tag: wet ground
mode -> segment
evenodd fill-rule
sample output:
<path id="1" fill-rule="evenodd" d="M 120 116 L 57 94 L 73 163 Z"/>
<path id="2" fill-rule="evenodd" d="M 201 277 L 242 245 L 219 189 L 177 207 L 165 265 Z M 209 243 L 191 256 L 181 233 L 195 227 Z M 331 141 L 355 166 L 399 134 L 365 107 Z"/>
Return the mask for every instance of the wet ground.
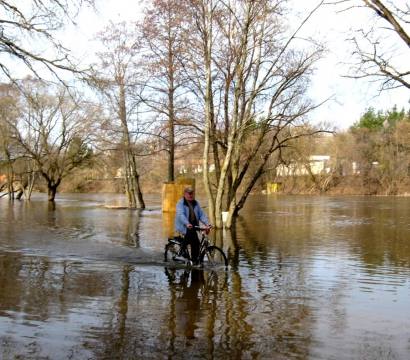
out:
<path id="1" fill-rule="evenodd" d="M 214 241 L 229 254 L 229 270 L 172 268 L 163 262 L 163 249 L 167 234 L 157 198 L 148 198 L 149 210 L 133 211 L 114 207 L 124 205 L 124 198 L 114 195 L 60 195 L 55 207 L 50 207 L 44 197 L 37 195 L 31 203 L 0 201 L 0 359 L 220 359 L 410 359 L 410 198 L 252 196 L 234 230 L 214 233 Z"/>

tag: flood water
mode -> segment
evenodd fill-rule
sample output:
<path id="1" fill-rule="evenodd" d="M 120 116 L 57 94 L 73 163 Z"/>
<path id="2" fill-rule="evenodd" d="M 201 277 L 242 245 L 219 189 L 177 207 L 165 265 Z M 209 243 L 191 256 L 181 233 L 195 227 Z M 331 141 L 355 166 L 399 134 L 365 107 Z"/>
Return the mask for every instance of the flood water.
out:
<path id="1" fill-rule="evenodd" d="M 0 200 L 0 359 L 410 359 L 410 198 L 267 196 L 251 196 L 234 230 L 214 233 L 214 241 L 229 254 L 229 269 L 193 269 L 167 267 L 163 260 L 163 249 L 166 239 L 159 199 L 154 197 L 147 199 L 149 210 L 138 211 L 110 208 L 124 203 L 124 198 L 116 195 L 60 195 L 53 209 L 40 194 L 31 201 L 11 204 L 4 198 Z"/>

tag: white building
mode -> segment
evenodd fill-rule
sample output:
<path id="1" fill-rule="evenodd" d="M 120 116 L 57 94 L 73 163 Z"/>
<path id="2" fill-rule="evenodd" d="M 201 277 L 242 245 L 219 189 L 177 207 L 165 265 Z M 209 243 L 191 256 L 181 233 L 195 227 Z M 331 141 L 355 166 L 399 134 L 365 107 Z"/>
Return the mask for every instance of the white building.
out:
<path id="1" fill-rule="evenodd" d="M 315 175 L 323 174 L 327 174 L 331 172 L 330 163 L 330 155 L 313 155 L 308 158 L 308 163 L 305 164 L 300 162 L 293 162 L 288 165 L 281 164 L 277 168 L 277 175 L 282 177 L 291 176 L 298 176 L 307 175 L 311 173 Z"/>

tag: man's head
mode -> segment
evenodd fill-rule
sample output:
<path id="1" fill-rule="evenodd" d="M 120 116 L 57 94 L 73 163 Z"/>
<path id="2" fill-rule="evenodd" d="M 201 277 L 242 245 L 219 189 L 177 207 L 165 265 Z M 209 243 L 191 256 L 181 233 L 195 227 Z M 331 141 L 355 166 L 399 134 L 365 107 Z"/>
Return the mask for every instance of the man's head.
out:
<path id="1" fill-rule="evenodd" d="M 184 198 L 188 201 L 193 201 L 195 198 L 195 193 L 193 188 L 191 187 L 186 187 L 184 190 Z"/>

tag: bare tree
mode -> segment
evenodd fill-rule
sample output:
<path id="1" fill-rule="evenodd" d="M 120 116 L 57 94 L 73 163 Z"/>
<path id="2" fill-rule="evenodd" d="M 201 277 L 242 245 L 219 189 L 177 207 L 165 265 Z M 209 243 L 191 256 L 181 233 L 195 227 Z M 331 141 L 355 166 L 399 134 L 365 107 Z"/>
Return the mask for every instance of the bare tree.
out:
<path id="1" fill-rule="evenodd" d="M 410 21 L 410 14 L 409 5 L 401 1 L 357 0 L 335 1 L 335 3 L 344 5 L 350 11 L 358 11 L 351 8 L 364 8 L 370 10 L 374 16 L 374 24 L 369 23 L 356 31 L 356 35 L 351 38 L 353 44 L 355 49 L 353 53 L 358 61 L 354 65 L 351 77 L 356 78 L 368 78 L 380 82 L 380 90 L 386 90 L 399 87 L 404 87 L 410 90 L 410 72 L 408 60 L 410 53 L 410 37 L 408 25 Z"/>
<path id="2" fill-rule="evenodd" d="M 10 123 L 13 138 L 20 146 L 25 157 L 34 161 L 38 171 L 47 183 L 49 201 L 54 201 L 58 187 L 66 176 L 76 168 L 84 164 L 90 154 L 88 145 L 92 131 L 91 127 L 96 109 L 90 108 L 88 104 L 80 100 L 80 97 L 75 98 L 68 94 L 65 87 L 56 88 L 48 85 L 38 80 L 26 80 L 21 86 L 25 91 L 25 96 L 22 101 L 22 111 L 16 123 Z"/>
<path id="3" fill-rule="evenodd" d="M 217 227 L 222 227 L 222 211 L 228 211 L 228 218 L 226 226 L 230 227 L 234 218 L 238 215 L 255 184 L 264 172 L 267 163 L 272 154 L 278 152 L 292 139 L 311 134 L 293 130 L 304 126 L 303 120 L 306 114 L 316 107 L 303 97 L 313 65 L 321 56 L 322 48 L 313 42 L 301 42 L 297 35 L 302 26 L 309 18 L 313 12 L 290 34 L 284 23 L 282 1 L 265 0 L 261 1 L 241 0 L 221 1 L 215 0 L 190 1 L 192 22 L 196 30 L 192 37 L 188 48 L 193 49 L 191 69 L 200 69 L 193 78 L 204 105 L 205 120 L 204 180 L 209 202 L 210 215 Z M 214 181 L 210 169 L 210 154 L 212 154 L 216 170 Z"/>
<path id="4" fill-rule="evenodd" d="M 12 141 L 10 124 L 15 124 L 19 113 L 18 106 L 18 98 L 16 88 L 9 84 L 1 84 L 0 87 L 0 160 L 6 171 L 6 181 L 5 187 L 7 183 L 7 193 L 10 200 L 14 198 L 14 194 L 13 183 L 15 179 L 13 163 L 17 160 L 18 155 L 15 143 Z"/>
<path id="5" fill-rule="evenodd" d="M 33 0 L 24 2 L 17 0 L 0 0 L 0 69 L 7 78 L 14 79 L 16 74 L 14 70 L 21 65 L 39 77 L 44 69 L 59 77 L 59 70 L 77 72 L 76 66 L 70 59 L 69 51 L 56 39 L 55 32 L 63 27 L 67 21 L 73 22 L 76 15 L 83 4 L 93 5 L 94 0 Z M 44 55 L 49 54 L 51 49 L 55 50 L 53 55 Z"/>
<path id="6" fill-rule="evenodd" d="M 180 137 L 181 124 L 186 124 L 189 117 L 189 103 L 186 93 L 186 79 L 183 67 L 186 45 L 184 39 L 184 27 L 187 23 L 185 17 L 186 10 L 183 2 L 176 0 L 154 0 L 151 5 L 147 7 L 145 17 L 141 27 L 142 46 L 144 51 L 142 65 L 145 70 L 143 90 L 141 96 L 144 103 L 148 108 L 149 112 L 153 112 L 159 125 L 157 135 L 163 140 L 168 157 L 168 171 L 167 181 L 173 182 L 175 177 L 174 163 L 175 157 L 175 149 Z"/>
<path id="7" fill-rule="evenodd" d="M 136 88 L 138 75 L 137 70 L 137 62 L 138 46 L 135 34 L 135 26 L 123 22 L 118 24 L 111 24 L 97 36 L 105 49 L 98 54 L 100 61 L 90 82 L 99 92 L 107 105 L 106 110 L 113 121 L 104 125 L 105 132 L 108 136 L 111 147 L 120 148 L 123 154 L 123 164 L 125 180 L 125 187 L 130 208 L 145 208 L 139 177 L 135 144 L 136 136 L 140 133 L 138 119 L 138 105 L 139 101 L 134 95 Z"/>

